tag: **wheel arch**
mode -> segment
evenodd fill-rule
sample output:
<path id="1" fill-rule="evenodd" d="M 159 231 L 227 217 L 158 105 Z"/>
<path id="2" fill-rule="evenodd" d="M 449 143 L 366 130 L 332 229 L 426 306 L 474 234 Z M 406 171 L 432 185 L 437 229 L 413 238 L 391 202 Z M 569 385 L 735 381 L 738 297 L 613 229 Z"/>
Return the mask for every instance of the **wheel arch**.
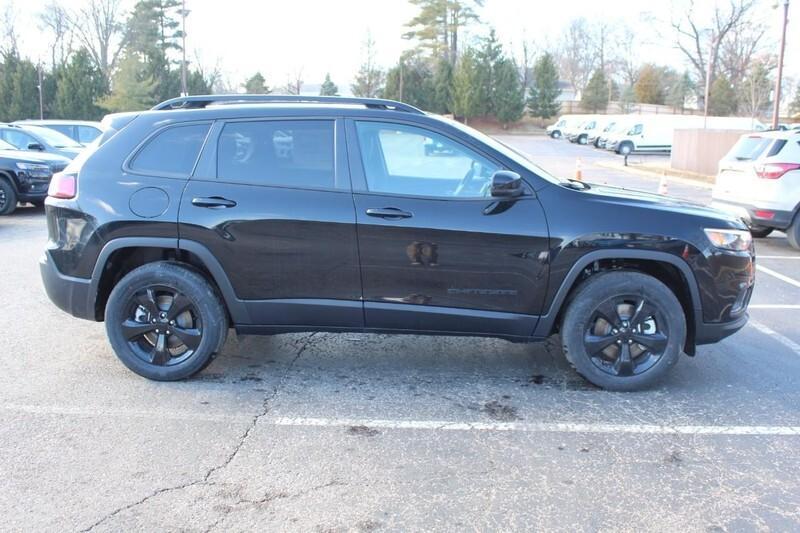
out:
<path id="1" fill-rule="evenodd" d="M 196 270 L 215 286 L 225 304 L 231 323 L 250 323 L 246 308 L 236 296 L 227 274 L 212 253 L 200 243 L 172 238 L 124 238 L 111 240 L 103 247 L 93 270 L 89 293 L 96 320 L 103 320 L 106 304 L 112 289 L 121 278 L 135 268 L 154 261 L 175 261 Z"/>
<path id="2" fill-rule="evenodd" d="M 650 275 L 663 282 L 676 296 L 683 307 L 686 319 L 687 333 L 685 352 L 693 356 L 695 349 L 695 338 L 698 320 L 702 320 L 702 307 L 697 280 L 688 264 L 679 257 L 665 252 L 646 250 L 598 250 L 585 254 L 572 266 L 559 287 L 546 313 L 541 316 L 534 333 L 534 337 L 547 337 L 556 331 L 561 317 L 569 302 L 570 298 L 584 281 L 594 273 L 612 270 L 629 270 L 641 272 Z M 674 282 L 679 281 L 679 286 Z"/>

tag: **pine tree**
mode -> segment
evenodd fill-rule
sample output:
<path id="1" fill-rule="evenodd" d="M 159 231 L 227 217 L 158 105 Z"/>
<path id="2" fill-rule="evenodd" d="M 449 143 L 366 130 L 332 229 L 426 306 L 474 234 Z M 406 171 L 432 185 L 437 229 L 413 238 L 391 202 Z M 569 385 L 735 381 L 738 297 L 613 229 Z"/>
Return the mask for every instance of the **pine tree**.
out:
<path id="1" fill-rule="evenodd" d="M 581 104 L 584 110 L 594 113 L 601 111 L 605 111 L 609 101 L 609 91 L 608 82 L 602 69 L 597 69 L 590 79 L 581 96 Z"/>
<path id="2" fill-rule="evenodd" d="M 54 106 L 54 114 L 56 118 L 69 119 L 98 120 L 103 116 L 103 110 L 94 103 L 107 93 L 107 89 L 103 75 L 93 62 L 86 49 L 81 49 L 73 55 L 71 59 L 59 73 L 57 83 Z"/>
<path id="3" fill-rule="evenodd" d="M 507 58 L 502 58 L 495 66 L 495 74 L 496 80 L 493 105 L 496 117 L 506 130 L 509 123 L 515 122 L 521 119 L 524 113 L 525 104 L 524 91 L 520 79 L 518 70 L 513 61 Z"/>
<path id="4" fill-rule="evenodd" d="M 709 113 L 716 116 L 729 116 L 734 114 L 737 110 L 738 104 L 736 94 L 728 78 L 724 76 L 719 76 L 713 83 L 710 90 Z"/>
<path id="5" fill-rule="evenodd" d="M 550 53 L 545 53 L 536 62 L 533 68 L 531 88 L 529 92 L 528 105 L 531 116 L 548 119 L 554 116 L 559 112 L 560 106 L 558 99 L 561 93 L 558 83 L 559 82 L 557 69 L 553 57 Z"/>
<path id="6" fill-rule="evenodd" d="M 405 25 L 411 30 L 402 36 L 408 39 L 413 39 L 419 42 L 421 47 L 429 49 L 435 59 L 442 59 L 449 62 L 453 67 L 459 55 L 459 32 L 469 24 L 480 21 L 474 7 L 483 5 L 484 0 L 408 0 L 419 9 L 418 14 Z"/>
<path id="7" fill-rule="evenodd" d="M 10 120 L 15 120 L 35 118 L 39 118 L 38 89 L 38 72 L 36 67 L 30 60 L 24 59 L 16 62 L 16 67 L 11 80 L 11 96 L 8 109 L 8 113 Z"/>
<path id="8" fill-rule="evenodd" d="M 443 114 L 451 113 L 453 109 L 453 90 L 454 78 L 453 67 L 451 63 L 445 59 L 440 59 L 437 62 L 434 74 L 433 82 L 434 90 L 433 103 L 431 110 L 436 113 Z"/>
<path id="9" fill-rule="evenodd" d="M 182 35 L 178 18 L 181 0 L 141 0 L 135 4 L 127 25 L 128 42 L 126 48 L 127 53 L 137 53 L 143 62 L 145 75 L 155 80 L 154 99 L 161 101 L 178 95 L 180 91 L 180 68 L 173 68 L 175 62 L 170 60 L 170 54 L 181 50 L 180 39 Z"/>
<path id="10" fill-rule="evenodd" d="M 483 46 L 477 51 L 477 102 L 479 115 L 487 115 L 496 114 L 496 110 L 494 106 L 496 82 L 496 68 L 503 55 L 502 47 L 498 40 L 494 29 L 491 29 L 488 37 L 484 39 Z"/>
<path id="11" fill-rule="evenodd" d="M 435 91 L 433 84 L 433 74 L 426 58 L 422 57 L 418 50 L 411 50 L 403 53 L 397 65 L 393 67 L 387 72 L 384 93 L 384 97 L 401 101 L 422 109 L 429 110 L 433 107 Z"/>
<path id="12" fill-rule="evenodd" d="M 683 74 L 671 88 L 666 100 L 667 104 L 682 111 L 685 109 L 687 101 L 695 89 L 688 70 L 683 73 Z"/>
<path id="13" fill-rule="evenodd" d="M 458 117 L 463 118 L 466 124 L 470 118 L 480 115 L 481 108 L 479 100 L 478 77 L 478 66 L 475 52 L 471 49 L 467 49 L 459 59 L 454 74 L 453 97 L 453 113 Z"/>
<path id="14" fill-rule="evenodd" d="M 260 72 L 257 72 L 247 80 L 243 85 L 247 94 L 268 94 L 271 92 L 270 88 L 266 85 L 266 81 L 264 77 Z"/>
<path id="15" fill-rule="evenodd" d="M 332 82 L 331 78 L 329 73 L 326 73 L 325 79 L 321 86 L 320 91 L 320 96 L 338 96 L 338 86 Z"/>
<path id="16" fill-rule="evenodd" d="M 112 93 L 96 102 L 98 106 L 110 112 L 134 111 L 147 109 L 155 103 L 155 89 L 158 82 L 148 75 L 148 70 L 135 54 L 127 54 L 122 60 L 112 80 Z"/>

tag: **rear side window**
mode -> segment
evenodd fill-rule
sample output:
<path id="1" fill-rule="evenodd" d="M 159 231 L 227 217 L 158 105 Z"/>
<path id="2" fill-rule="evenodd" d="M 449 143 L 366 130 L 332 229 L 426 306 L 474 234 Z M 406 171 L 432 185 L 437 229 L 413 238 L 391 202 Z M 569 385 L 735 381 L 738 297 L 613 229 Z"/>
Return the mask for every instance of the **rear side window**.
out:
<path id="1" fill-rule="evenodd" d="M 271 120 L 264 121 L 231 122 L 225 125 L 220 135 L 218 145 L 217 175 L 220 180 L 260 185 L 305 188 L 320 188 L 329 189 L 335 187 L 334 120 Z"/>
<path id="2" fill-rule="evenodd" d="M 72 126 L 64 125 L 48 125 L 47 127 L 74 139 L 74 134 Z"/>
<path id="3" fill-rule="evenodd" d="M 731 150 L 728 156 L 739 161 L 751 161 L 757 159 L 767 148 L 771 144 L 774 139 L 756 136 L 748 136 L 740 139 Z"/>
<path id="4" fill-rule="evenodd" d="M 86 126 L 77 126 L 78 135 L 78 139 L 82 144 L 86 144 L 90 143 L 96 139 L 100 134 L 100 130 L 92 127 Z"/>
<path id="5" fill-rule="evenodd" d="M 164 176 L 170 176 L 185 177 L 190 175 L 197 160 L 207 134 L 210 124 L 190 124 L 192 125 L 175 126 L 164 130 L 151 139 L 135 157 L 130 165 L 131 169 L 138 172 Z"/>
<path id="6" fill-rule="evenodd" d="M 767 154 L 767 157 L 771 157 L 779 154 L 784 147 L 787 143 L 787 141 L 783 139 L 777 139 L 773 144 Z"/>

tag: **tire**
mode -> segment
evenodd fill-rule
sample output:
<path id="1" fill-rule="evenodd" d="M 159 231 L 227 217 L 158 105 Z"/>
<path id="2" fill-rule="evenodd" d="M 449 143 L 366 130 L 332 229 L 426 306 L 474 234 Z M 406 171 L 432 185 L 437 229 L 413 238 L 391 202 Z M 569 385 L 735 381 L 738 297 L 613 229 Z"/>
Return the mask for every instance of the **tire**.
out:
<path id="1" fill-rule="evenodd" d="M 633 151 L 633 145 L 629 142 L 623 142 L 618 148 L 618 154 L 625 156 L 626 155 L 630 155 Z"/>
<path id="2" fill-rule="evenodd" d="M 578 137 L 578 144 L 582 145 L 586 145 L 587 143 L 587 137 L 586 135 L 582 135 Z"/>
<path id="3" fill-rule="evenodd" d="M 773 232 L 773 228 L 766 227 L 760 226 L 754 226 L 750 228 L 751 235 L 755 238 L 765 238 Z"/>
<path id="4" fill-rule="evenodd" d="M 570 299 L 561 324 L 561 338 L 565 356 L 579 374 L 592 383 L 604 389 L 616 391 L 633 391 L 648 388 L 661 380 L 677 362 L 685 342 L 687 329 L 685 316 L 680 303 L 671 290 L 659 280 L 641 273 L 629 271 L 615 271 L 593 275 L 581 285 Z M 641 304 L 640 312 L 634 311 Z"/>
<path id="5" fill-rule="evenodd" d="M 217 292 L 202 275 L 189 267 L 177 263 L 159 262 L 145 265 L 135 269 L 122 278 L 113 289 L 106 306 L 105 319 L 108 338 L 118 358 L 132 371 L 146 378 L 161 381 L 172 381 L 184 379 L 200 371 L 208 365 L 224 344 L 228 328 L 227 313 Z"/>
<path id="6" fill-rule="evenodd" d="M 562 135 L 560 131 L 556 130 L 552 132 L 551 137 L 554 139 L 560 139 Z"/>
<path id="7" fill-rule="evenodd" d="M 0 216 L 9 215 L 15 211 L 17 204 L 17 197 L 13 187 L 9 181 L 3 178 L 0 178 Z"/>
<path id="8" fill-rule="evenodd" d="M 793 222 L 788 229 L 787 227 L 786 233 L 790 246 L 796 249 L 800 250 L 800 214 L 796 214 Z"/>

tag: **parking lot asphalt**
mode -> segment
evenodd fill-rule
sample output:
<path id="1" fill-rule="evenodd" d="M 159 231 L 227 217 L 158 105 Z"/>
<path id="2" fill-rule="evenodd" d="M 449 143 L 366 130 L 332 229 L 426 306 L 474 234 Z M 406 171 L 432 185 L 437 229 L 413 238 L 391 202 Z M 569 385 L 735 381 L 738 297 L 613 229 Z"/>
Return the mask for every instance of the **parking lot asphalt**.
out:
<path id="1" fill-rule="evenodd" d="M 567 366 L 555 337 L 542 344 L 512 344 L 501 340 L 322 333 L 237 338 L 232 332 L 221 356 L 198 377 L 179 383 L 154 383 L 132 374 L 117 361 L 106 340 L 103 324 L 73 319 L 50 304 L 40 284 L 37 261 L 47 234 L 42 210 L 21 207 L 13 216 L 0 218 L 1 352 L 0 403 L 0 530 L 95 531 L 144 530 L 235 531 L 525 530 L 584 531 L 606 530 L 715 531 L 794 530 L 800 528 L 800 337 L 800 256 L 780 234 L 757 241 L 759 268 L 749 324 L 742 331 L 716 345 L 699 347 L 697 357 L 683 357 L 667 381 L 654 390 L 629 394 L 603 392 L 587 384 Z M 513 136 L 509 141 L 558 173 L 574 169 L 575 154 L 581 154 L 585 178 L 653 191 L 658 180 L 613 172 L 592 161 L 616 156 L 546 138 Z M 707 188 L 679 184 L 669 192 L 702 200 L 711 196 Z"/>

